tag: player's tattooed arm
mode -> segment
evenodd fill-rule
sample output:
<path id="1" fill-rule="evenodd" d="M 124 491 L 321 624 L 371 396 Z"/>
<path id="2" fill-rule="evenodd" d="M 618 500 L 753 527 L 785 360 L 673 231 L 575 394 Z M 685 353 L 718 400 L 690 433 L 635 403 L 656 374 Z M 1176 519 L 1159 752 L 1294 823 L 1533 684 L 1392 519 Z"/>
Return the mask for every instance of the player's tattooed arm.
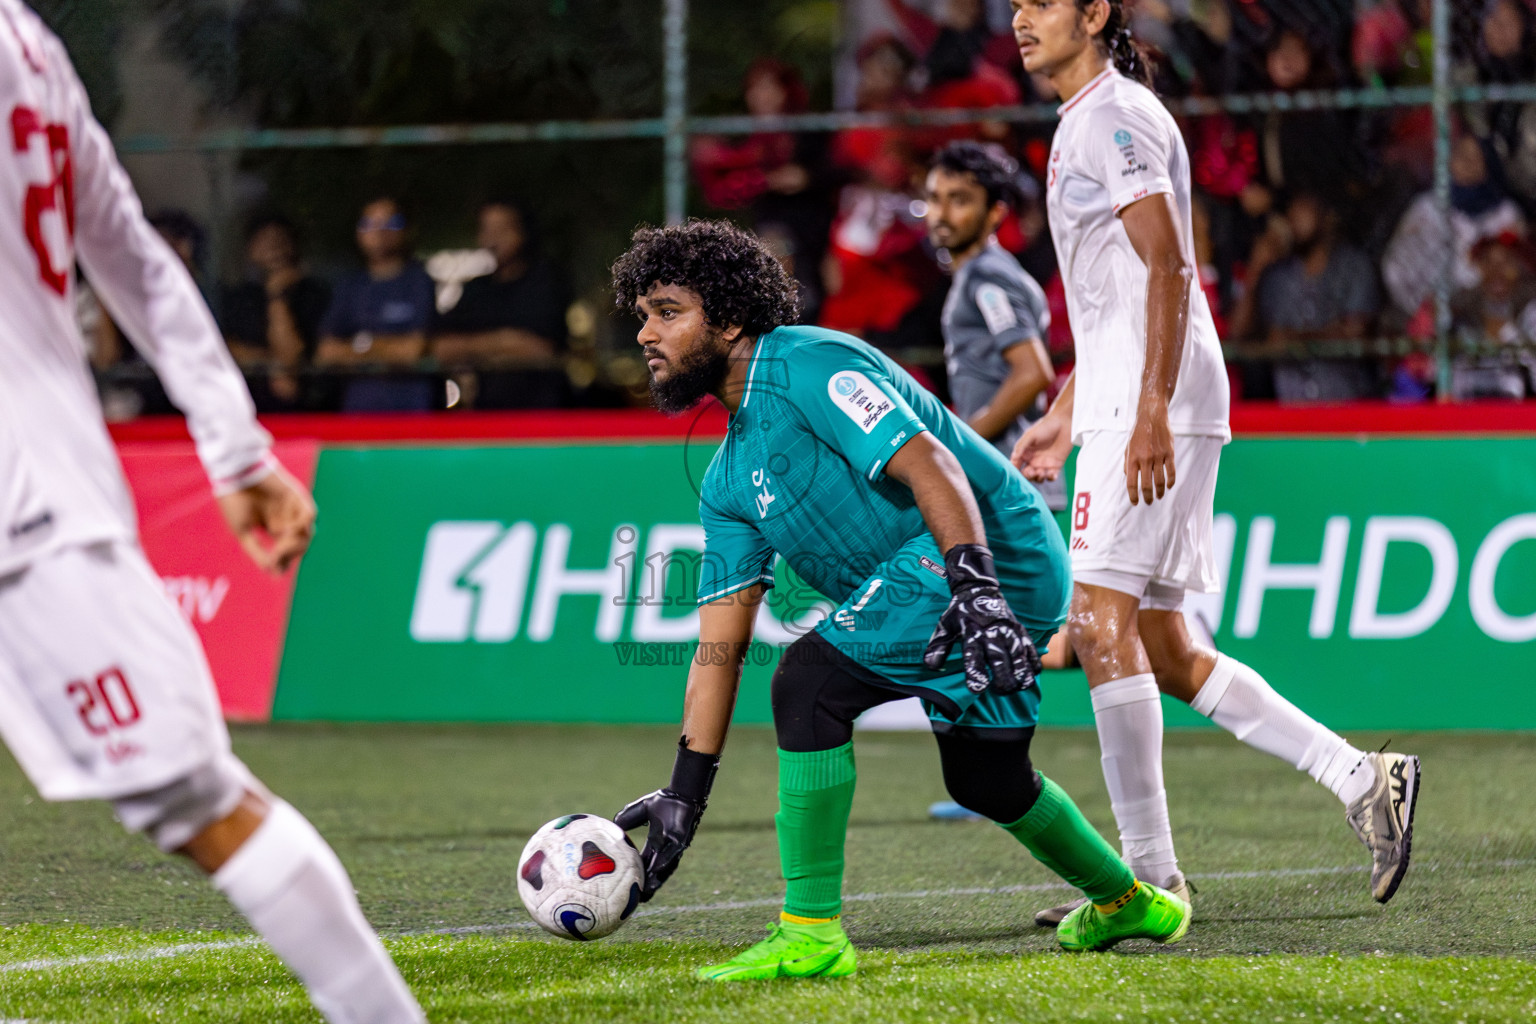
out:
<path id="1" fill-rule="evenodd" d="M 672 876 L 695 834 L 705 808 L 733 712 L 741 671 L 752 635 L 756 614 L 766 590 L 760 583 L 700 606 L 700 650 L 713 652 L 725 649 L 735 653 L 731 658 L 696 657 L 689 672 L 681 737 L 669 785 L 629 803 L 613 819 L 626 830 L 647 826 L 647 840 L 641 855 L 646 877 L 642 893 L 647 901 Z"/>
<path id="2" fill-rule="evenodd" d="M 1168 407 L 1175 389 L 1188 327 L 1190 292 L 1196 271 L 1181 245 L 1177 211 L 1171 194 L 1155 193 L 1124 208 L 1120 218 L 1134 250 L 1148 269 L 1146 305 L 1146 353 L 1136 419 L 1126 453 L 1127 487 L 1131 503 L 1151 503 L 1175 484 L 1173 441 L 1168 419 Z"/>

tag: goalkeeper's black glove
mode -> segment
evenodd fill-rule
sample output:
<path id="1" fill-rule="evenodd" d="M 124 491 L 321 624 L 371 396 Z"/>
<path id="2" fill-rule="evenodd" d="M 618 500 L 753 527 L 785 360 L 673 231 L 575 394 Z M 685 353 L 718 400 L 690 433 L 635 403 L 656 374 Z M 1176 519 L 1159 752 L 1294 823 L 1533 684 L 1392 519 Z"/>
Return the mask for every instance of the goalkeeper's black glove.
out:
<path id="1" fill-rule="evenodd" d="M 1007 695 L 1035 685 L 1042 663 L 1029 635 L 1014 616 L 1002 594 L 991 553 L 984 545 L 958 544 L 945 553 L 945 563 L 952 596 L 924 652 L 924 665 L 936 671 L 942 668 L 957 640 L 962 646 L 962 657 L 967 686 L 974 692 L 990 691 Z"/>
<path id="2" fill-rule="evenodd" d="M 718 755 L 698 753 L 687 748 L 685 739 L 680 742 L 670 785 L 640 798 L 627 805 L 613 819 L 625 832 L 649 823 L 648 835 L 641 857 L 645 875 L 641 898 L 647 902 L 676 870 L 682 854 L 690 845 L 706 806 L 708 797 L 719 763 Z"/>

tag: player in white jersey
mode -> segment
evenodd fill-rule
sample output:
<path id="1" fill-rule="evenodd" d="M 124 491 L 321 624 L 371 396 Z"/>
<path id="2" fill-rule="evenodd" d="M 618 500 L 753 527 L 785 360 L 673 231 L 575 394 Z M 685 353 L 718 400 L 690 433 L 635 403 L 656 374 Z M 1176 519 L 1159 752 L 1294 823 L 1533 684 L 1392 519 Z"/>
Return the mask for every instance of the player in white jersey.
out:
<path id="1" fill-rule="evenodd" d="M 1076 371 L 1052 409 L 1019 440 L 1012 458 L 1031 479 L 1055 479 L 1075 443 L 1079 446 L 1070 541 L 1074 578 L 1068 636 L 1087 673 L 1101 746 L 1102 764 L 1125 855 L 1138 877 L 1183 895 L 1188 891 L 1175 856 L 1163 784 L 1161 691 L 1182 700 L 1247 743 L 1307 771 L 1344 801 L 1347 819 L 1372 854 L 1371 893 L 1383 903 L 1394 894 L 1408 866 L 1419 759 L 1408 755 L 1363 753 L 1283 699 L 1252 669 L 1191 639 L 1181 612 L 1185 592 L 1218 589 L 1211 528 L 1220 449 L 1229 438 L 1227 386 L 1219 340 L 1194 267 L 1189 160 L 1177 124 L 1146 84 L 1146 67 L 1125 25 L 1120 0 L 1012 0 L 1014 31 L 1026 70 L 1047 75 L 1064 101 L 1047 168 L 1047 206 L 1076 345 Z M 1069 907 L 1043 911 L 1036 922 L 1053 924 Z"/>
<path id="2" fill-rule="evenodd" d="M 105 426 L 73 315 L 76 262 L 182 409 L 227 520 L 256 562 L 274 573 L 288 569 L 308 546 L 315 513 L 309 494 L 273 460 L 247 391 L 198 292 L 181 264 L 149 224 L 60 42 L 20 0 L 0 0 L 0 110 L 9 128 L 0 162 L 0 367 L 0 733 L 41 794 L 49 800 L 106 799 L 125 826 L 196 862 L 303 982 L 318 1010 L 337 1024 L 415 1024 L 425 1017 L 365 919 L 340 860 L 304 817 L 261 785 L 232 753 L 208 668 L 195 635 L 166 595 L 138 545 L 131 500 Z"/>

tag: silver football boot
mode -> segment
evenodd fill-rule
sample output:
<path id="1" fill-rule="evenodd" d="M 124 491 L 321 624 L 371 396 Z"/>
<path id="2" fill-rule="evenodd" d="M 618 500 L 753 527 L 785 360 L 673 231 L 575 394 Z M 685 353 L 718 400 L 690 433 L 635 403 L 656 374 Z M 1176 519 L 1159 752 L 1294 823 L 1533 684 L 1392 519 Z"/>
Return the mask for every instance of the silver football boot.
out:
<path id="1" fill-rule="evenodd" d="M 1386 903 L 1395 894 L 1409 866 L 1414 810 L 1419 788 L 1420 762 L 1418 757 L 1398 753 L 1366 753 L 1365 759 L 1374 769 L 1376 780 L 1370 792 L 1347 806 L 1346 819 L 1372 857 L 1371 890 L 1375 901 Z"/>

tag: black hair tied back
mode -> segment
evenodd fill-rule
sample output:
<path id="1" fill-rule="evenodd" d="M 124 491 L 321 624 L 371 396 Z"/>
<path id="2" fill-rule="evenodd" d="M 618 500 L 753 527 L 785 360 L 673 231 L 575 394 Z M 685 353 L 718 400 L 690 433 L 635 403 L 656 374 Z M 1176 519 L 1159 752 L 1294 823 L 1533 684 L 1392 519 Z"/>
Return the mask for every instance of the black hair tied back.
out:
<path id="1" fill-rule="evenodd" d="M 1125 20 L 1122 0 L 1108 0 L 1109 12 L 1102 35 L 1106 43 L 1112 61 L 1117 70 L 1127 77 L 1150 88 L 1152 84 L 1151 68 L 1141 48 L 1134 40 Z"/>

